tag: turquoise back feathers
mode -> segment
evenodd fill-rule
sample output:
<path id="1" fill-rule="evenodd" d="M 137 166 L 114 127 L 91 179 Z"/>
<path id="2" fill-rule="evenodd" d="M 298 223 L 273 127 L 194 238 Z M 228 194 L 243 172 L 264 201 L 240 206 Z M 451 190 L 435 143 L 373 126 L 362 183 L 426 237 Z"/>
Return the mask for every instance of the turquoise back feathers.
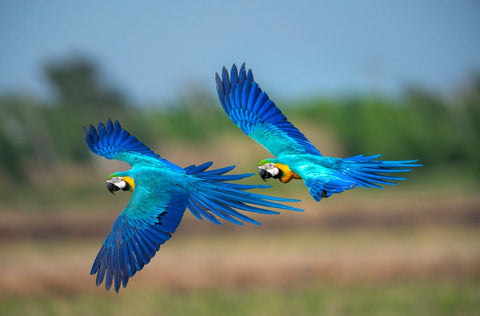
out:
<path id="1" fill-rule="evenodd" d="M 129 203 L 116 220 L 111 231 L 101 247 L 93 263 L 91 274 L 96 274 L 96 284 L 100 285 L 103 281 L 107 290 L 113 285 L 117 292 L 122 284 L 124 288 L 132 276 L 150 262 L 163 243 L 170 239 L 180 223 L 187 207 L 195 217 L 201 219 L 206 218 L 216 224 L 221 224 L 219 218 L 240 225 L 244 222 L 259 224 L 258 222 L 242 213 L 242 211 L 266 214 L 279 214 L 274 209 L 301 211 L 302 210 L 281 203 L 298 201 L 248 192 L 249 189 L 265 188 L 269 186 L 240 184 L 231 182 L 251 176 L 253 174 L 228 174 L 235 166 L 209 170 L 212 162 L 197 166 L 193 165 L 184 169 L 162 158 L 122 128 L 118 122 L 109 120 L 106 125 L 99 123 L 97 129 L 90 125 L 89 129 L 82 128 L 88 148 L 94 153 L 110 159 L 117 159 L 127 162 L 133 167 L 129 170 L 115 173 L 117 177 L 133 179 L 135 186 Z"/>
<path id="2" fill-rule="evenodd" d="M 293 178 L 303 180 L 313 198 L 318 201 L 333 194 L 357 187 L 380 188 L 382 184 L 396 184 L 392 181 L 402 180 L 406 178 L 382 174 L 386 173 L 397 173 L 410 171 L 412 167 L 420 167 L 416 160 L 385 161 L 381 160 L 374 160 L 381 155 L 366 156 L 362 155 L 346 158 L 323 157 L 320 153 L 296 127 L 292 125 L 270 99 L 266 93 L 262 91 L 255 81 L 251 70 L 246 71 L 244 63 L 239 72 L 234 64 L 229 74 L 224 66 L 221 75 L 216 74 L 216 87 L 220 102 L 228 117 L 249 136 L 262 145 L 276 157 L 268 160 L 274 165 L 271 169 L 274 175 L 264 168 L 259 171 L 264 173 L 263 178 L 278 175 L 278 179 L 286 184 Z M 281 174 L 278 168 L 284 168 Z"/>

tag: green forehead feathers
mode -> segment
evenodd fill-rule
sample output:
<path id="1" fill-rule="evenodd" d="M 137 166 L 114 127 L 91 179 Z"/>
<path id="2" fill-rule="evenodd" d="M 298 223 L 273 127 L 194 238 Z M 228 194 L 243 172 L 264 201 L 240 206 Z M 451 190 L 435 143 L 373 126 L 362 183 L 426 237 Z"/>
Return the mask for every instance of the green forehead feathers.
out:
<path id="1" fill-rule="evenodd" d="M 258 166 L 262 166 L 266 164 L 267 163 L 272 162 L 268 159 L 263 159 L 265 160 L 260 161 L 258 165 Z"/>

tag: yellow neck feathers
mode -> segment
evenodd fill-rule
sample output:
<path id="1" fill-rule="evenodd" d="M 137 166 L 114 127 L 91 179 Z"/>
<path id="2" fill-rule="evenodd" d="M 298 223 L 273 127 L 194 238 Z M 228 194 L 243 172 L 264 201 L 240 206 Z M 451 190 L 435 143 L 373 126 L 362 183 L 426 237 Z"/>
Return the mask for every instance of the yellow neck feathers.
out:
<path id="1" fill-rule="evenodd" d="M 282 171 L 283 175 L 282 179 L 281 177 L 280 180 L 281 182 L 286 183 L 287 183 L 293 179 L 301 179 L 301 177 L 292 171 L 290 170 L 289 166 L 284 164 L 276 163 L 275 166 L 276 167 Z"/>
<path id="2" fill-rule="evenodd" d="M 123 180 L 128 183 L 130 187 L 130 191 L 133 192 L 135 188 L 135 186 L 134 179 L 130 177 L 126 176 L 122 177 Z"/>

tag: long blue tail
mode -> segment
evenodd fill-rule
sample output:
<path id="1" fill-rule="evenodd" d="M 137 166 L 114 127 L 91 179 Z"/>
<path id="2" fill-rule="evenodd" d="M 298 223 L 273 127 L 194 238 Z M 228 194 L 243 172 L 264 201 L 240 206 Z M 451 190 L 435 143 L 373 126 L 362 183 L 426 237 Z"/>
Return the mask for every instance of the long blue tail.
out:
<path id="1" fill-rule="evenodd" d="M 319 201 L 324 197 L 328 197 L 334 194 L 357 187 L 374 188 L 384 189 L 381 185 L 396 185 L 395 181 L 406 180 L 406 178 L 397 176 L 385 175 L 389 173 L 399 173 L 411 171 L 413 167 L 420 167 L 423 165 L 415 163 L 419 160 L 384 161 L 380 160 L 374 160 L 382 155 L 365 156 L 360 155 L 343 159 L 337 158 L 325 158 L 333 161 L 331 169 L 336 171 L 326 178 L 324 177 L 305 179 L 305 184 L 309 189 L 310 193 L 315 200 Z"/>
<path id="2" fill-rule="evenodd" d="M 205 171 L 212 165 L 211 161 L 198 166 L 192 165 L 184 169 L 189 174 L 205 180 L 199 183 L 202 187 L 197 190 L 191 192 L 187 204 L 188 208 L 194 216 L 201 220 L 205 217 L 214 223 L 219 225 L 222 223 L 218 220 L 217 216 L 231 222 L 240 225 L 244 225 L 240 220 L 260 225 L 260 223 L 249 217 L 239 212 L 237 210 L 265 214 L 278 214 L 280 213 L 266 208 L 272 208 L 296 211 L 304 211 L 278 202 L 298 202 L 298 200 L 276 197 L 248 192 L 246 190 L 261 188 L 268 188 L 271 186 L 265 185 L 248 185 L 229 182 L 243 179 L 254 175 L 253 173 L 245 174 L 224 175 L 228 172 L 235 168 L 235 166 L 231 166 L 223 168 Z"/>
<path id="3" fill-rule="evenodd" d="M 359 155 L 343 159 L 342 167 L 340 171 L 346 175 L 356 180 L 358 186 L 369 188 L 382 188 L 381 184 L 392 185 L 396 185 L 396 183 L 392 181 L 406 180 L 405 177 L 386 175 L 383 173 L 399 173 L 411 171 L 413 167 L 421 167 L 421 164 L 417 164 L 418 160 L 407 160 L 393 161 L 373 160 L 382 156 L 380 155 L 367 156 Z"/>

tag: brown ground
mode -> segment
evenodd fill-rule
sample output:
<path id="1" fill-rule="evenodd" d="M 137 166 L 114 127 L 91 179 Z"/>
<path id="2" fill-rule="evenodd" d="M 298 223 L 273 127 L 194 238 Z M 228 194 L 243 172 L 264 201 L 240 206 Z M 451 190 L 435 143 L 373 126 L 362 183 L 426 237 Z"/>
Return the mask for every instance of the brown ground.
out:
<path id="1" fill-rule="evenodd" d="M 344 283 L 370 281 L 381 282 L 400 280 L 463 280 L 480 279 L 480 198 L 475 196 L 436 195 L 434 199 L 428 194 L 410 194 L 395 192 L 361 198 L 357 195 L 345 195 L 343 199 L 328 200 L 316 203 L 304 199 L 305 213 L 287 212 L 277 216 L 252 216 L 262 222 L 262 226 L 248 225 L 241 227 L 230 224 L 219 226 L 199 221 L 188 214 L 173 237 L 147 266 L 130 280 L 129 289 L 145 287 L 182 290 L 192 288 L 261 286 L 266 287 L 291 287 L 318 284 L 324 282 Z M 78 291 L 105 291 L 94 286 L 94 277 L 88 275 L 92 262 L 118 211 L 110 210 L 100 212 L 52 211 L 45 213 L 16 213 L 11 210 L 4 210 L 0 219 L 0 294 L 74 293 Z"/>

